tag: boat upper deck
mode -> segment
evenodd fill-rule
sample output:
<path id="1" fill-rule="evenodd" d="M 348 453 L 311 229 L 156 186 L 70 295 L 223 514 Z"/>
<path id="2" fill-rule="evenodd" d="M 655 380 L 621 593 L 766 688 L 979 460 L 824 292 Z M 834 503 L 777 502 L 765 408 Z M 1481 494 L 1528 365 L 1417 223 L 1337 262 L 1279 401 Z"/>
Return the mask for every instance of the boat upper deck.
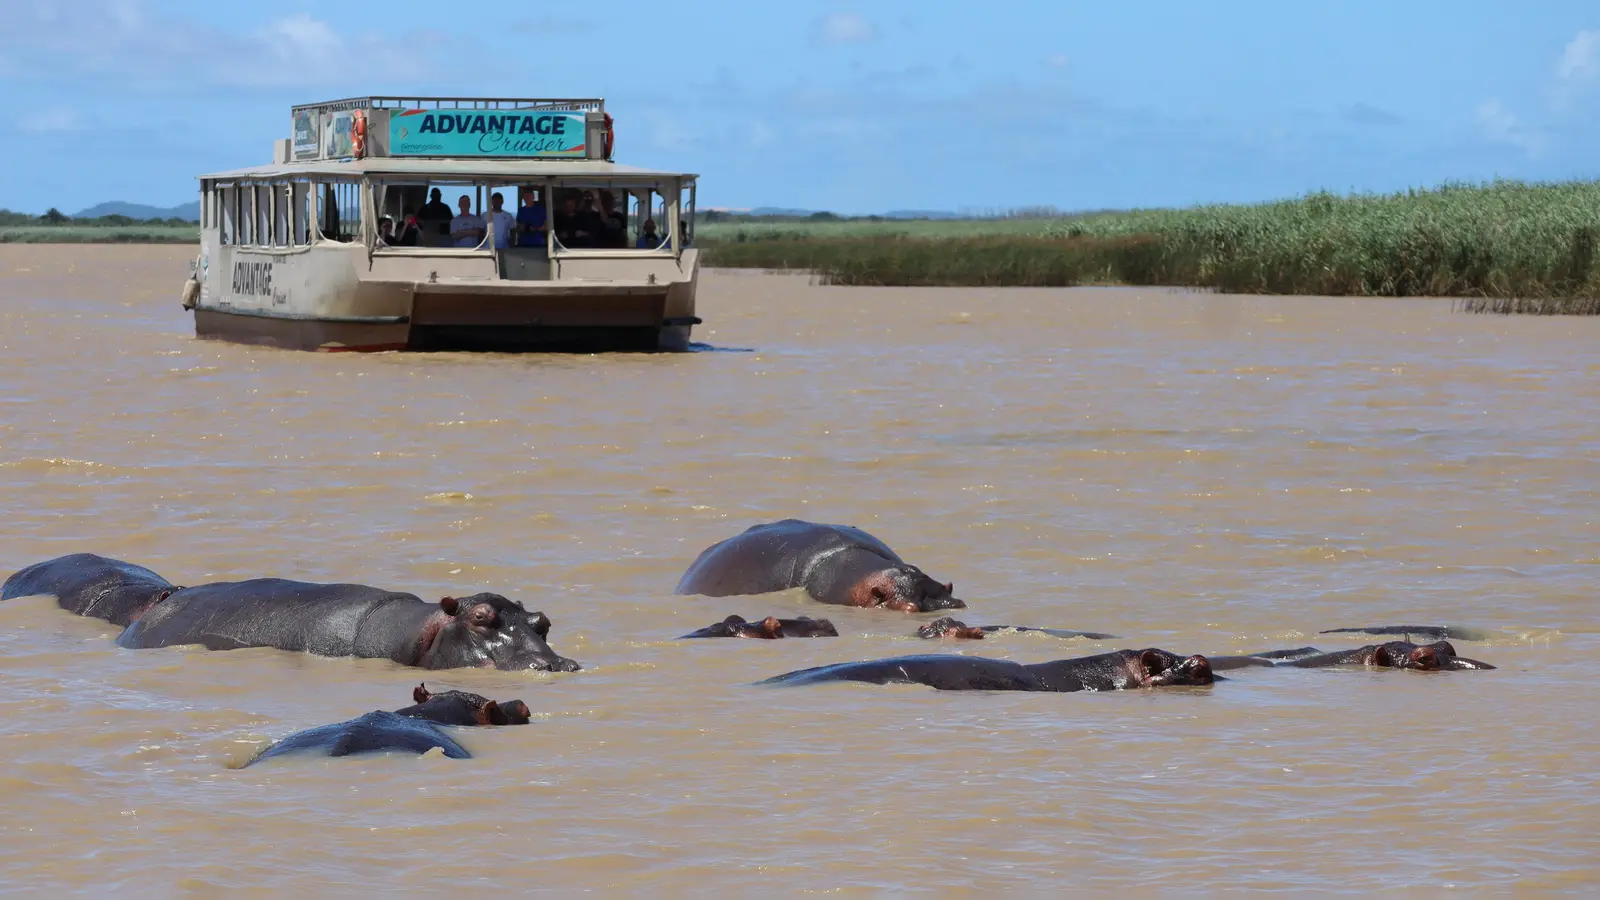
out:
<path id="1" fill-rule="evenodd" d="M 695 174 L 648 169 L 598 160 L 534 160 L 519 158 L 411 158 L 378 157 L 370 158 L 313 160 L 304 162 L 293 161 L 249 167 L 200 175 L 200 179 L 219 182 L 253 179 L 258 180 L 312 177 L 332 179 L 371 178 L 405 178 L 412 175 L 423 179 L 448 180 L 455 177 L 520 182 L 550 178 L 573 180 L 588 178 L 645 182 L 676 178 L 695 179 Z"/>

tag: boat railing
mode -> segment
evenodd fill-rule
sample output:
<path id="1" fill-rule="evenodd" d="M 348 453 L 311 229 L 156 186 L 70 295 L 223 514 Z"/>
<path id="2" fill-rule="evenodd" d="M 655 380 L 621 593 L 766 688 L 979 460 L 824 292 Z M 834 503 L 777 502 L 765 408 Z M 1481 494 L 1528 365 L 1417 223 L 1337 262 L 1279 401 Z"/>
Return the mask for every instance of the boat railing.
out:
<path id="1" fill-rule="evenodd" d="M 604 98 L 501 98 L 402 96 L 368 96 L 292 106 L 292 112 L 297 113 L 303 110 L 315 110 L 319 112 L 334 112 L 350 109 L 430 109 L 453 110 L 521 110 L 532 109 L 575 112 L 604 111 Z"/>

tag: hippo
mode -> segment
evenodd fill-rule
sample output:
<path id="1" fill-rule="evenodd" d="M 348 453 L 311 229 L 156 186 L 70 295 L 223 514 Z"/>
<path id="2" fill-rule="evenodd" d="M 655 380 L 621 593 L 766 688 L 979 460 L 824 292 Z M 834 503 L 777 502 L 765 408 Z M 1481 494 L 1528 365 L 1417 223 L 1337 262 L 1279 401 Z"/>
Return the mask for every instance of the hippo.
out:
<path id="1" fill-rule="evenodd" d="M 447 758 L 463 759 L 472 755 L 441 729 L 439 725 L 463 727 L 528 724 L 531 714 L 521 699 L 498 704 L 479 695 L 460 691 L 432 693 L 423 684 L 414 689 L 413 696 L 416 705 L 392 712 L 374 711 L 346 721 L 296 732 L 267 747 L 243 765 L 247 766 L 272 758 L 289 754 L 314 752 L 333 757 L 394 751 L 422 754 L 438 747 Z"/>
<path id="2" fill-rule="evenodd" d="M 837 637 L 838 633 L 834 625 L 827 619 L 815 619 L 803 616 L 795 619 L 782 619 L 770 616 L 758 622 L 752 623 L 737 615 L 730 615 L 725 620 L 684 635 L 680 639 L 733 637 L 740 638 L 775 639 L 789 637 Z"/>
<path id="3" fill-rule="evenodd" d="M 530 723 L 531 712 L 521 699 L 498 704 L 477 694 L 455 690 L 438 693 L 430 692 L 423 683 L 413 690 L 413 706 L 394 711 L 398 715 L 427 720 L 438 724 L 460 726 L 520 725 Z"/>
<path id="4" fill-rule="evenodd" d="M 948 654 L 917 655 L 837 664 L 794 671 L 756 683 L 762 685 L 807 685 L 840 681 L 854 681 L 875 684 L 921 684 L 940 690 L 1030 691 L 1043 692 L 1103 691 L 1175 685 L 1211 685 L 1216 679 L 1205 656 L 1182 657 L 1164 650 L 1154 648 L 1142 650 L 1122 650 L 1099 655 L 1026 665 L 1014 661 Z"/>
<path id="5" fill-rule="evenodd" d="M 304 651 L 319 655 L 390 659 L 403 665 L 429 669 L 475 667 L 514 670 L 579 671 L 579 664 L 554 652 L 546 642 L 552 622 L 541 612 L 528 612 L 521 604 L 494 593 L 480 593 L 460 598 L 446 597 L 432 605 L 414 595 L 357 584 L 326 584 L 265 578 L 200 585 L 177 591 L 136 620 L 116 640 L 120 647 L 139 649 L 198 643 L 214 651 L 258 646 Z"/>
<path id="6" fill-rule="evenodd" d="M 90 553 L 76 553 L 33 564 L 11 575 L 0 589 L 0 600 L 33 595 L 54 595 L 62 608 L 82 616 L 103 619 L 112 624 L 125 627 L 145 613 L 151 607 L 181 589 L 148 568 Z"/>
<path id="7" fill-rule="evenodd" d="M 943 617 L 918 628 L 917 637 L 925 639 L 981 639 L 987 634 L 1003 631 L 1032 632 L 1042 633 L 1061 638 L 1087 638 L 1093 640 L 1107 640 L 1118 639 L 1117 635 L 1025 626 L 996 625 L 970 626 L 963 622 L 952 617 Z"/>
<path id="8" fill-rule="evenodd" d="M 703 551 L 681 578 L 674 593 L 716 597 L 759 594 L 801 587 L 815 600 L 829 604 L 920 612 L 965 608 L 966 604 L 953 596 L 953 583 L 941 584 L 903 560 L 881 540 L 857 528 L 787 519 L 778 522 L 756 525 Z"/>
<path id="9" fill-rule="evenodd" d="M 1458 656 L 1453 645 L 1447 641 L 1441 640 L 1430 644 L 1420 645 L 1405 641 L 1394 641 L 1347 650 L 1310 655 L 1284 660 L 1281 665 L 1310 668 L 1344 665 L 1361 665 L 1430 671 L 1449 670 L 1494 670 L 1496 666 Z"/>
<path id="10" fill-rule="evenodd" d="M 1459 626 L 1400 625 L 1402 626 L 1376 626 L 1329 629 L 1319 633 L 1326 634 L 1353 633 L 1375 635 L 1400 635 L 1407 640 L 1414 636 L 1434 641 L 1449 640 L 1485 641 L 1494 638 L 1493 633 L 1482 629 Z"/>

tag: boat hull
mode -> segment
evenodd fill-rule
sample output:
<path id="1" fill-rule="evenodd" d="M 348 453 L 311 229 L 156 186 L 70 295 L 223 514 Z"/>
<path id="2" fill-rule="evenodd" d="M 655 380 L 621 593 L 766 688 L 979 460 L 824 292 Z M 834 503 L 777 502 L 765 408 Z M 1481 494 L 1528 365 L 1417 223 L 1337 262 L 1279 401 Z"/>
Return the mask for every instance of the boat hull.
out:
<path id="1" fill-rule="evenodd" d="M 323 242 L 304 250 L 270 253 L 241 248 L 206 248 L 200 259 L 201 286 L 194 312 L 197 337 L 299 350 L 329 351 L 626 352 L 682 351 L 689 349 L 691 328 L 701 321 L 694 315 L 697 254 L 687 250 L 682 260 L 644 255 L 560 260 L 560 278 L 545 265 L 540 278 L 507 278 L 506 274 L 521 274 L 511 253 L 500 268 L 489 255 L 430 256 L 425 254 L 367 256 L 364 246 Z"/>
<path id="2" fill-rule="evenodd" d="M 578 325 L 454 324 L 450 323 L 414 324 L 408 320 L 367 322 L 296 318 L 196 309 L 195 326 L 199 338 L 296 350 L 330 352 L 379 352 L 407 350 L 421 352 L 565 352 L 588 353 L 617 352 L 681 352 L 689 349 L 692 324 L 584 326 Z"/>

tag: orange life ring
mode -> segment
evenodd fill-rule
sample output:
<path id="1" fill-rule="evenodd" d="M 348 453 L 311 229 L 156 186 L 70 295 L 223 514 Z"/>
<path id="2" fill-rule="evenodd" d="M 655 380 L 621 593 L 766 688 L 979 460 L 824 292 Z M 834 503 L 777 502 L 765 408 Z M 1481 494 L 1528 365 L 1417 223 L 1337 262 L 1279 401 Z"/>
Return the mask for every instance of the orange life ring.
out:
<path id="1" fill-rule="evenodd" d="M 603 143 L 604 153 L 604 159 L 611 160 L 613 156 L 614 136 L 614 128 L 613 117 L 608 113 L 604 114 L 605 130 Z"/>
<path id="2" fill-rule="evenodd" d="M 366 120 L 364 111 L 356 111 L 352 117 L 352 152 L 354 157 L 360 158 L 364 156 L 364 148 L 366 133 Z"/>

